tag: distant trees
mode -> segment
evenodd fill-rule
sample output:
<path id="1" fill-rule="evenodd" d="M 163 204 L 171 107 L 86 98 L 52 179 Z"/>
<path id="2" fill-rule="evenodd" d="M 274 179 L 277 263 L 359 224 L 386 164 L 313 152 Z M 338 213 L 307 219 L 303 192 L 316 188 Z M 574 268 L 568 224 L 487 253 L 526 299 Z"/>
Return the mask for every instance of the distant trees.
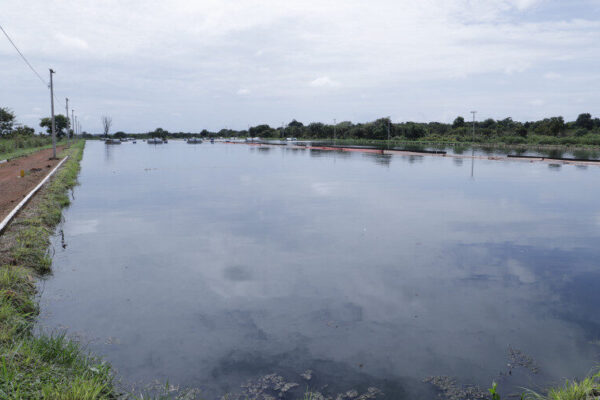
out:
<path id="1" fill-rule="evenodd" d="M 8 135 L 12 133 L 14 122 L 15 124 L 15 115 L 10 109 L 6 108 L 0 108 L 0 137 Z"/>
<path id="2" fill-rule="evenodd" d="M 57 114 L 59 115 L 55 115 L 55 124 L 56 134 L 57 138 L 61 138 L 66 135 L 66 132 L 68 123 L 68 119 L 62 114 Z M 52 117 L 41 118 L 40 127 L 45 127 L 48 134 L 51 135 L 52 133 Z"/>
<path id="3" fill-rule="evenodd" d="M 108 137 L 109 132 L 112 125 L 112 118 L 109 116 L 102 116 L 101 119 L 104 135 L 105 138 Z"/>
<path id="4" fill-rule="evenodd" d="M 153 138 L 166 138 L 169 134 L 169 132 L 160 127 L 158 128 L 157 128 L 153 131 L 149 132 L 149 135 Z"/>
<path id="5" fill-rule="evenodd" d="M 249 132 L 250 136 L 257 137 L 263 136 L 264 137 L 271 137 L 271 135 L 276 131 L 270 127 L 270 126 L 266 124 L 262 124 L 255 127 L 250 127 Z"/>
<path id="6" fill-rule="evenodd" d="M 459 116 L 455 118 L 453 122 L 452 127 L 454 129 L 460 128 L 465 126 L 465 121 L 463 117 L 461 116 Z"/>
<path id="7" fill-rule="evenodd" d="M 127 137 L 127 134 L 125 132 L 119 131 L 117 132 L 112 136 L 115 138 L 122 139 Z"/>
<path id="8" fill-rule="evenodd" d="M 590 113 L 581 113 L 577 118 L 575 122 L 575 126 L 581 128 L 588 130 L 590 130 L 594 128 L 594 122 Z"/>
<path id="9" fill-rule="evenodd" d="M 23 125 L 19 126 L 14 129 L 12 134 L 15 136 L 32 136 L 36 133 L 35 132 L 34 128 L 32 128 L 26 125 Z"/>

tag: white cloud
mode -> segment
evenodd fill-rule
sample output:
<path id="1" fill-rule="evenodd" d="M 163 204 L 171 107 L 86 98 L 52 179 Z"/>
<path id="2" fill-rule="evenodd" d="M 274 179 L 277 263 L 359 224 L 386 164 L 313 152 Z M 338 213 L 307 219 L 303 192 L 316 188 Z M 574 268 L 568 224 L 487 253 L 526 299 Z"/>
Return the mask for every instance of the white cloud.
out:
<path id="1" fill-rule="evenodd" d="M 87 42 L 80 38 L 69 36 L 59 32 L 55 34 L 55 39 L 61 44 L 66 47 L 82 50 L 86 50 L 90 47 Z"/>
<path id="2" fill-rule="evenodd" d="M 339 82 L 333 80 L 327 76 L 324 76 L 317 78 L 309 82 L 309 86 L 314 87 L 336 87 L 341 86 Z"/>
<path id="3" fill-rule="evenodd" d="M 30 0 L 26 13 L 18 2 L 3 2 L 4 27 L 45 78 L 48 66 L 55 68 L 57 97 L 69 97 L 81 118 L 89 112 L 92 132 L 101 128 L 97 109 L 110 113 L 128 129 L 142 132 L 160 126 L 172 130 L 196 129 L 200 120 L 209 129 L 221 129 L 227 121 L 241 128 L 260 122 L 279 124 L 282 119 L 326 120 L 334 113 L 341 118 L 359 122 L 401 112 L 405 119 L 421 119 L 425 109 L 429 119 L 447 119 L 469 110 L 468 104 L 474 104 L 494 118 L 532 119 L 543 115 L 525 115 L 530 99 L 545 98 L 545 113 L 556 112 L 567 117 L 583 111 L 565 98 L 588 98 L 588 109 L 600 108 L 600 101 L 592 90 L 600 84 L 595 69 L 600 48 L 600 17 L 583 4 L 578 7 L 555 0 L 379 0 L 367 1 L 267 0 L 207 0 L 203 2 L 143 0 L 110 3 L 85 0 L 75 3 Z M 0 41 L 0 103 L 12 107 L 18 115 L 26 114 L 33 104 L 47 111 L 47 96 L 8 43 Z M 562 72 L 555 85 L 577 78 L 580 84 L 549 88 L 534 84 L 543 75 L 550 80 L 550 70 Z M 160 111 L 165 104 L 178 104 L 184 117 L 171 121 Z M 238 112 L 240 96 L 249 94 L 246 83 L 251 82 L 255 101 Z M 340 90 L 322 90 L 327 106 L 314 102 L 315 88 L 336 88 Z M 229 119 L 235 108 L 237 121 Z M 33 126 L 38 121 L 23 121 Z"/>
<path id="4" fill-rule="evenodd" d="M 560 79 L 561 77 L 561 75 L 557 73 L 553 72 L 548 72 L 544 74 L 544 78 L 551 80 Z"/>

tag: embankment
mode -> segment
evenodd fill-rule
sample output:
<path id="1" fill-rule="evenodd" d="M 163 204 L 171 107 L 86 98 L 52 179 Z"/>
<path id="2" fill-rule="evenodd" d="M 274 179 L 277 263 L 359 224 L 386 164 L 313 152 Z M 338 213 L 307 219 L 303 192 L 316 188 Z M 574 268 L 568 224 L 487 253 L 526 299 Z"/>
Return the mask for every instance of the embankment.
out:
<path id="1" fill-rule="evenodd" d="M 71 204 L 67 192 L 76 185 L 85 141 L 80 141 L 63 151 L 61 156 L 71 156 L 11 223 L 0 237 L 0 399 L 105 399 L 115 398 L 113 376 L 109 366 L 88 354 L 77 344 L 60 335 L 33 335 L 33 326 L 38 310 L 35 279 L 51 272 L 51 259 L 48 253 L 50 236 L 62 217 L 62 208 Z"/>

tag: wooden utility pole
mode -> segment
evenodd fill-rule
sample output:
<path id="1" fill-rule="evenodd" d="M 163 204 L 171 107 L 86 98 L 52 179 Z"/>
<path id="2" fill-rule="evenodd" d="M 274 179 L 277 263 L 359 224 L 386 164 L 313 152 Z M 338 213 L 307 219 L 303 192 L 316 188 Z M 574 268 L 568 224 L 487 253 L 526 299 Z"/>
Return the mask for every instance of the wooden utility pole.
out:
<path id="1" fill-rule="evenodd" d="M 51 106 L 51 126 L 52 134 L 53 154 L 53 158 L 56 159 L 56 137 L 55 124 L 54 105 L 53 82 L 53 75 L 55 72 L 51 69 L 49 69 L 50 75 L 50 84 Z"/>

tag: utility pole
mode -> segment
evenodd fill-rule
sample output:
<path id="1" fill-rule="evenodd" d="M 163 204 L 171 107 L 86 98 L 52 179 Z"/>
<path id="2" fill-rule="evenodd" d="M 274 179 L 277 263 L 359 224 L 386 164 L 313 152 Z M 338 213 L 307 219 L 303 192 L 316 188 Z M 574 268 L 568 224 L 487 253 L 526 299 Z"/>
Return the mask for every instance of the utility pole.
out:
<path id="1" fill-rule="evenodd" d="M 53 154 L 53 158 L 56 159 L 56 139 L 55 124 L 54 105 L 53 82 L 53 75 L 55 72 L 51 69 L 49 69 L 50 75 L 50 84 L 51 106 L 51 128 L 52 132 Z"/>
<path id="2" fill-rule="evenodd" d="M 75 129 L 74 112 L 73 108 L 71 111 L 71 120 L 73 132 L 73 139 L 75 140 L 76 138 L 74 129 Z"/>
<path id="3" fill-rule="evenodd" d="M 69 128 L 71 124 L 70 121 L 69 117 L 68 104 L 69 100 L 70 99 L 66 98 L 66 111 L 67 125 L 66 129 L 67 139 L 67 145 L 69 145 Z"/>
<path id="4" fill-rule="evenodd" d="M 473 114 L 473 118 L 472 135 L 473 139 L 472 140 L 474 143 L 475 139 L 475 114 L 478 112 L 476 111 L 469 111 Z"/>

